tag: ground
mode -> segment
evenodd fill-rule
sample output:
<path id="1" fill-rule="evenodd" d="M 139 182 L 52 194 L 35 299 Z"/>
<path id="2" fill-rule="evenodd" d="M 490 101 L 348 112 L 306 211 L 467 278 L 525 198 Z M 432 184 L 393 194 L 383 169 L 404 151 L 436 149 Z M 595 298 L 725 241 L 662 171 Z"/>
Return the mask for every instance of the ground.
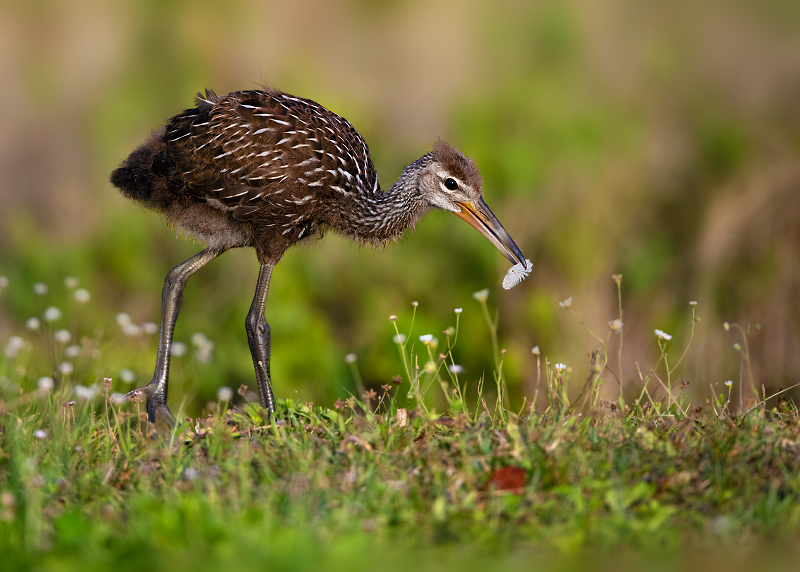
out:
<path id="1" fill-rule="evenodd" d="M 631 410 L 624 415 L 607 407 L 587 413 L 560 412 L 489 415 L 486 411 L 449 416 L 398 409 L 388 396 L 376 412 L 352 399 L 334 411 L 285 400 L 270 420 L 256 403 L 228 409 L 225 402 L 207 418 L 189 420 L 171 432 L 157 430 L 140 420 L 141 404 L 115 405 L 102 400 L 71 405 L 63 393 L 34 392 L 23 417 L 7 403 L 0 438 L 0 549 L 18 568 L 57 569 L 175 569 L 211 569 L 235 561 L 237 569 L 284 568 L 295 570 L 344 567 L 423 568 L 444 562 L 468 568 L 490 563 L 515 568 L 522 562 L 573 561 L 593 554 L 610 562 L 622 555 L 659 564 L 715 554 L 745 558 L 777 546 L 790 546 L 797 536 L 800 513 L 800 482 L 797 477 L 800 428 L 795 408 L 784 402 L 781 410 L 754 409 L 747 415 L 719 417 L 702 412 Z"/>

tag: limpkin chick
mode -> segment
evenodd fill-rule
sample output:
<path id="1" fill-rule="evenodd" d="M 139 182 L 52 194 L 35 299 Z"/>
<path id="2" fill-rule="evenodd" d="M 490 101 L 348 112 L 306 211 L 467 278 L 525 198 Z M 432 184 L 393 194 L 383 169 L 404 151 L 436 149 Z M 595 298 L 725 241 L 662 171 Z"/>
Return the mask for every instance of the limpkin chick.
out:
<path id="1" fill-rule="evenodd" d="M 475 163 L 460 151 L 438 140 L 432 150 L 407 167 L 388 193 L 382 192 L 366 143 L 348 121 L 314 102 L 274 90 L 238 91 L 221 97 L 208 90 L 196 96 L 196 106 L 176 115 L 138 147 L 111 175 L 111 181 L 123 195 L 164 214 L 170 223 L 207 245 L 203 251 L 168 271 L 162 294 L 162 315 L 157 361 L 152 382 L 128 395 L 145 394 L 150 422 L 159 418 L 173 426 L 174 419 L 167 405 L 169 360 L 173 331 L 187 280 L 198 269 L 230 248 L 254 246 L 260 265 L 255 295 L 245 322 L 262 407 L 272 412 L 276 409 L 270 376 L 270 328 L 263 315 L 272 270 L 290 246 L 327 228 L 363 243 L 380 244 L 395 240 L 433 207 L 451 211 L 479 230 L 513 263 L 525 265 L 525 257 L 482 199 L 481 178 Z"/>

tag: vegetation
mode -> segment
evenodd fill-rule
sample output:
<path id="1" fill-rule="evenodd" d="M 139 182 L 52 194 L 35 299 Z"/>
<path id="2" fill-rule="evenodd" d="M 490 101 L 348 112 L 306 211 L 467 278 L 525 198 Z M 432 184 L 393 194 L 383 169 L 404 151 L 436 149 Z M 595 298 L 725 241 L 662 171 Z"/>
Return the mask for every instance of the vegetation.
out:
<path id="1" fill-rule="evenodd" d="M 665 563 L 719 552 L 749 557 L 773 543 L 793 540 L 800 530 L 800 412 L 783 394 L 774 396 L 772 410 L 754 391 L 738 406 L 730 384 L 706 407 L 691 406 L 681 393 L 687 384 L 668 363 L 669 334 L 656 332 L 660 357 L 636 392 L 624 391 L 613 402 L 599 398 L 603 384 L 619 384 L 607 348 L 591 353 L 586 381 L 565 364 L 552 364 L 535 348 L 539 381 L 531 402 L 509 411 L 502 350 L 494 352 L 494 365 L 471 393 L 452 357 L 460 335 L 459 316 L 480 309 L 474 307 L 455 310 L 456 325 L 445 330 L 442 343 L 431 335 L 413 336 L 416 302 L 408 321 L 391 315 L 403 376 L 326 408 L 291 399 L 280 400 L 278 413 L 269 419 L 245 385 L 236 392 L 224 388 L 203 417 L 188 418 L 172 431 L 147 424 L 142 403 L 120 404 L 121 381 L 106 377 L 101 387 L 77 389 L 63 366 L 57 379 L 30 377 L 29 357 L 44 349 L 58 353 L 102 354 L 113 351 L 110 342 L 69 346 L 65 329 L 53 331 L 48 322 L 38 324 L 48 349 L 15 340 L 6 345 L 0 421 L 0 550 L 13 569 L 170 569 L 179 565 L 203 570 L 234 563 L 238 569 L 302 569 L 369 567 L 379 561 L 386 569 L 431 568 L 447 563 L 472 569 L 488 565 L 512 566 L 595 553 L 608 556 L 621 552 L 633 558 L 669 555 Z M 483 291 L 474 293 L 489 329 L 487 341 L 496 347 L 497 321 Z M 621 324 L 612 322 L 608 336 L 623 336 Z M 360 386 L 356 355 L 347 357 Z M 742 375 L 747 380 L 749 355 L 744 354 Z M 444 412 L 436 412 L 437 395 L 445 401 Z M 563 309 L 574 313 L 573 300 L 564 300 Z M 747 339 L 748 330 L 726 324 Z"/>

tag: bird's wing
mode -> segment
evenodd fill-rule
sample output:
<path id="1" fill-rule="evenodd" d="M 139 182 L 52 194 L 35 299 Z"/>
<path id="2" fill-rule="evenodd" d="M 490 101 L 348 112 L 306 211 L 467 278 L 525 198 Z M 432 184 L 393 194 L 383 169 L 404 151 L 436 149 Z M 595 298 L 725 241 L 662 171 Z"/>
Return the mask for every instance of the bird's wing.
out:
<path id="1" fill-rule="evenodd" d="M 325 197 L 326 193 L 351 193 L 356 185 L 377 187 L 377 179 L 366 144 L 347 121 L 313 102 L 278 92 L 236 92 L 220 98 L 207 90 L 205 96 L 198 95 L 196 108 L 188 110 L 172 119 L 167 127 L 166 136 L 169 152 L 191 194 L 218 201 L 220 206 L 232 211 L 235 218 L 245 220 L 266 206 Z"/>

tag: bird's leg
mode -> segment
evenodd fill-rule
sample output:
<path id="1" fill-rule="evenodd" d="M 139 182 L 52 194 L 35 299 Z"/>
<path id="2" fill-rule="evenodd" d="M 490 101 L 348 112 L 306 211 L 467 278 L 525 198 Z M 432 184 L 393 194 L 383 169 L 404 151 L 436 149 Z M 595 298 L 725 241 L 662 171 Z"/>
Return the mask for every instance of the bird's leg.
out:
<path id="1" fill-rule="evenodd" d="M 270 370 L 270 328 L 264 316 L 265 304 L 271 276 L 273 268 L 272 264 L 266 263 L 261 265 L 258 278 L 255 295 L 245 322 L 248 340 L 254 365 L 261 406 L 268 410 L 270 414 L 275 413 L 275 401 L 271 385 Z"/>
<path id="2" fill-rule="evenodd" d="M 174 267 L 167 273 L 162 294 L 162 305 L 158 352 L 154 375 L 151 381 L 144 387 L 127 393 L 126 397 L 130 398 L 134 396 L 144 394 L 146 398 L 146 407 L 149 421 L 154 424 L 157 418 L 161 419 L 169 426 L 173 428 L 176 422 L 174 417 L 167 406 L 168 378 L 171 346 L 174 328 L 181 304 L 183 290 L 190 276 L 203 266 L 221 254 L 224 250 L 208 248 L 186 261 Z"/>

